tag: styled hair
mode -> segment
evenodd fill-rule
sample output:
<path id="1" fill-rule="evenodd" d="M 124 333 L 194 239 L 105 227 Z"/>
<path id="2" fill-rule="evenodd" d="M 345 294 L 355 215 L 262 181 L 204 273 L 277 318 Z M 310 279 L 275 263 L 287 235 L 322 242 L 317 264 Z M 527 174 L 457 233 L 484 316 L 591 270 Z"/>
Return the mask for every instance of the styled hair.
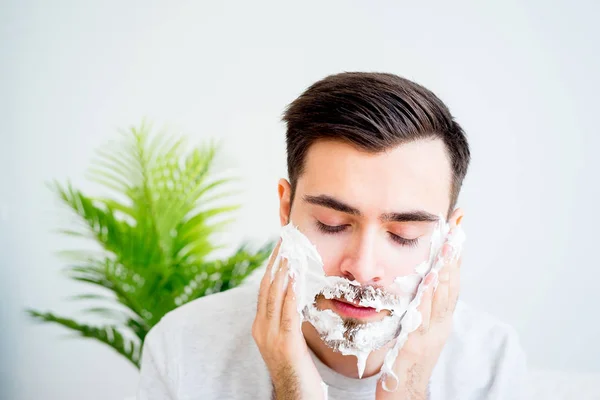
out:
<path id="1" fill-rule="evenodd" d="M 464 131 L 452 116 L 447 106 L 431 91 L 416 83 L 396 75 L 387 73 L 347 72 L 328 76 L 312 85 L 288 106 L 283 116 L 286 127 L 287 163 L 293 201 L 297 182 L 304 169 L 307 153 L 311 145 L 322 138 L 344 141 L 364 151 L 375 153 L 383 152 L 399 145 L 421 139 L 438 138 L 444 142 L 451 164 L 452 178 L 449 215 L 454 208 L 470 161 L 470 151 Z"/>

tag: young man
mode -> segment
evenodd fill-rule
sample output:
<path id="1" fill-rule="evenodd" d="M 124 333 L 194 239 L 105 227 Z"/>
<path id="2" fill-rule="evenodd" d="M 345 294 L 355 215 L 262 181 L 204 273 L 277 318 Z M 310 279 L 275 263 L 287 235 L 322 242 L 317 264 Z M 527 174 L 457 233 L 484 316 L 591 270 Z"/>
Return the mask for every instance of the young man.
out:
<path id="1" fill-rule="evenodd" d="M 147 336 L 143 352 L 139 400 L 227 399 L 375 399 L 524 399 L 525 359 L 514 330 L 458 301 L 460 258 L 451 260 L 441 269 L 437 283 L 429 274 L 424 283 L 428 285 L 419 307 L 423 319 L 420 328 L 409 334 L 392 367 L 400 382 L 396 391 L 382 390 L 380 370 L 393 340 L 369 354 L 362 379 L 358 379 L 356 358 L 332 350 L 310 322 L 299 322 L 292 283 L 283 286 L 286 264 L 270 280 L 273 257 L 259 286 L 250 284 L 194 301 L 168 314 Z M 465 134 L 443 103 L 428 89 L 395 75 L 375 73 L 344 73 L 330 76 L 314 84 L 289 106 L 283 119 L 287 124 L 287 156 L 289 179 L 278 182 L 281 226 L 291 222 L 318 248 L 326 275 L 345 278 L 359 286 L 388 290 L 407 267 L 417 265 L 429 250 L 429 239 L 440 214 L 454 230 L 460 223 L 464 212 L 454 207 L 471 157 Z M 331 310 L 356 328 L 384 319 L 386 313 L 338 298 L 319 298 L 315 304 L 321 310 Z M 322 382 L 329 388 L 325 395 Z"/>

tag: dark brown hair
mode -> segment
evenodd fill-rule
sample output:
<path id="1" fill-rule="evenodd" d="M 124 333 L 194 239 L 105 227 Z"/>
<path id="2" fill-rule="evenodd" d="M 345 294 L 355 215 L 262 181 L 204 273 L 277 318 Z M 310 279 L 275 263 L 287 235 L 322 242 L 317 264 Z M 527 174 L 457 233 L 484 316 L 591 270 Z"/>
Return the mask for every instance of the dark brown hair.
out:
<path id="1" fill-rule="evenodd" d="M 459 124 L 455 121 L 447 107 L 439 98 L 426 88 L 400 76 L 387 73 L 346 72 L 329 76 L 315 83 L 290 104 L 284 113 L 283 120 L 287 126 L 286 136 L 288 173 L 292 189 L 293 200 L 298 179 L 302 174 L 308 149 L 316 141 L 322 139 L 332 139 L 345 141 L 362 150 L 375 153 L 384 151 L 402 144 L 420 139 L 439 138 L 444 142 L 452 165 L 452 184 L 449 215 L 455 206 L 470 160 L 470 152 L 466 136 Z"/>

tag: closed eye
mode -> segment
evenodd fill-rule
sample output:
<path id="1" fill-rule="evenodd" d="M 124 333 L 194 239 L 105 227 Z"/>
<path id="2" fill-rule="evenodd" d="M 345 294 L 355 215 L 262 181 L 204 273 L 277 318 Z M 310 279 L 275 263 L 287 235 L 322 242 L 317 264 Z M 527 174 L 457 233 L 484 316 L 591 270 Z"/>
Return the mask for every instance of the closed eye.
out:
<path id="1" fill-rule="evenodd" d="M 320 221 L 316 221 L 317 223 L 317 227 L 321 232 L 326 233 L 333 234 L 341 232 L 345 230 L 349 225 L 345 225 L 333 226 L 324 224 Z"/>
<path id="2" fill-rule="evenodd" d="M 399 244 L 403 246 L 411 247 L 415 247 L 418 245 L 419 239 L 420 238 L 409 239 L 399 236 L 390 232 L 388 232 L 392 240 Z"/>
<path id="3" fill-rule="evenodd" d="M 340 225 L 334 226 L 325 224 L 319 221 L 316 221 L 317 228 L 322 232 L 326 234 L 335 234 L 343 232 L 350 225 Z M 410 247 L 417 247 L 419 240 L 419 238 L 407 239 L 398 235 L 388 232 L 389 236 L 394 242 L 403 246 Z"/>

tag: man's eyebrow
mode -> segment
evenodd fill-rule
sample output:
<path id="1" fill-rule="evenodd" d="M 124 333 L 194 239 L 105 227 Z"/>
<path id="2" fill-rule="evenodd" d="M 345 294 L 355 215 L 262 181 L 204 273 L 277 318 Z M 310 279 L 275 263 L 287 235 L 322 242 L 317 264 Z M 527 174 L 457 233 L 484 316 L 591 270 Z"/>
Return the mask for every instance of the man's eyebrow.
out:
<path id="1" fill-rule="evenodd" d="M 324 195 L 320 195 L 316 196 L 304 195 L 303 200 L 309 203 L 333 209 L 342 212 L 356 216 L 362 216 L 361 212 L 356 208 L 346 204 L 330 196 Z"/>
<path id="2" fill-rule="evenodd" d="M 381 222 L 436 222 L 439 220 L 438 216 L 422 210 L 415 210 L 417 211 L 383 213 L 380 217 Z M 356 216 L 361 216 L 362 214 L 358 209 L 332 197 L 327 195 L 317 195 L 319 196 L 303 195 L 303 200 L 309 203 L 333 209 L 334 210 Z"/>
<path id="3" fill-rule="evenodd" d="M 435 222 L 439 221 L 439 217 L 435 215 L 425 211 L 421 210 L 416 210 L 418 211 L 413 211 L 397 213 L 385 213 L 380 216 L 380 220 L 383 222 Z"/>

